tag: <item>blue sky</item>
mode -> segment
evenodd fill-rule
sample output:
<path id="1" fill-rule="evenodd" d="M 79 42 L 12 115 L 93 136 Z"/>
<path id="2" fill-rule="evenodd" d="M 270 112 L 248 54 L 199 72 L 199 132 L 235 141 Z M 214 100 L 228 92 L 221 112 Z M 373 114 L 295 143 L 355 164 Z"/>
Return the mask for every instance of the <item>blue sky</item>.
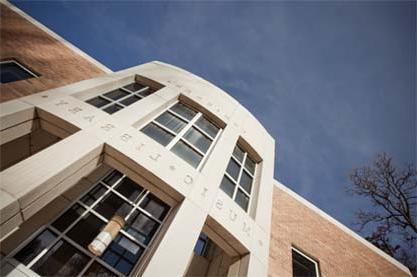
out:
<path id="1" fill-rule="evenodd" d="M 229 93 L 254 114 L 277 140 L 275 177 L 295 191 L 340 221 L 352 228 L 353 212 L 359 207 L 366 207 L 367 203 L 347 196 L 344 188 L 349 185 L 348 174 L 353 168 L 371 163 L 377 152 L 384 151 L 392 155 L 398 164 L 416 163 L 416 47 L 416 2 L 397 1 L 345 2 L 330 1 L 322 2 L 180 2 L 62 2 L 28 1 L 14 3 L 21 9 L 114 71 L 157 59 L 184 68 L 214 83 Z"/>

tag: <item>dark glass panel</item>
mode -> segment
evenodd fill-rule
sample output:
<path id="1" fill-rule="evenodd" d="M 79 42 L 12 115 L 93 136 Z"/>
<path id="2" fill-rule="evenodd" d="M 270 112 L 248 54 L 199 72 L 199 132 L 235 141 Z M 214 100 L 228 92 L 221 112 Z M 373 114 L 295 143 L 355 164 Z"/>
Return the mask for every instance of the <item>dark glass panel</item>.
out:
<path id="1" fill-rule="evenodd" d="M 84 196 L 80 199 L 81 201 L 82 202 L 87 205 L 90 206 L 99 198 L 105 193 L 107 189 L 101 185 L 97 185 Z"/>
<path id="2" fill-rule="evenodd" d="M 119 276 L 104 267 L 98 263 L 97 262 L 93 262 L 93 263 L 88 269 L 83 276 L 92 277 L 108 277 Z"/>
<path id="3" fill-rule="evenodd" d="M 240 168 L 240 166 L 231 158 L 227 167 L 226 172 L 237 181 L 238 179 Z"/>
<path id="4" fill-rule="evenodd" d="M 62 232 L 67 228 L 79 217 L 80 217 L 85 210 L 84 208 L 77 204 L 75 204 L 68 210 L 56 220 L 52 223 L 52 226 Z"/>
<path id="5" fill-rule="evenodd" d="M 106 105 L 110 103 L 111 102 L 107 100 L 100 97 L 95 97 L 93 98 L 86 101 L 86 102 L 98 108 L 99 108 Z"/>
<path id="6" fill-rule="evenodd" d="M 108 107 L 103 110 L 104 111 L 110 114 L 112 114 L 122 109 L 123 109 L 123 107 L 115 104 L 113 105 L 112 105 Z"/>
<path id="7" fill-rule="evenodd" d="M 293 268 L 293 276 L 296 277 L 316 277 L 317 275 L 315 264 L 315 263 L 311 261 L 302 255 L 297 252 L 293 250 L 292 252 Z"/>
<path id="8" fill-rule="evenodd" d="M 116 170 L 115 170 L 113 171 L 103 179 L 103 182 L 111 186 L 123 176 L 124 175 Z"/>
<path id="9" fill-rule="evenodd" d="M 202 158 L 202 156 L 190 147 L 180 140 L 175 145 L 172 149 L 171 151 L 173 152 L 183 159 L 195 168 L 197 168 L 197 167 L 200 162 Z"/>
<path id="10" fill-rule="evenodd" d="M 225 176 L 224 176 L 221 183 L 220 187 L 225 193 L 231 197 L 233 197 L 234 190 L 235 188 L 235 184 Z"/>
<path id="11" fill-rule="evenodd" d="M 136 96 L 133 96 L 129 97 L 119 102 L 126 106 L 128 106 L 138 101 L 139 99 L 140 101 L 140 98 Z"/>
<path id="12" fill-rule="evenodd" d="M 156 125 L 152 123 L 150 123 L 141 130 L 144 133 L 158 142 L 164 146 L 165 146 L 172 140 L 174 136 L 164 130 Z"/>
<path id="13" fill-rule="evenodd" d="M 111 219 L 114 215 L 118 215 L 122 217 L 123 218 L 132 210 L 133 206 L 132 206 L 114 193 L 110 192 L 95 206 L 94 210 L 95 210 L 102 215 L 108 219 Z"/>
<path id="14" fill-rule="evenodd" d="M 38 261 L 30 268 L 40 275 L 45 276 L 73 276 L 79 274 L 87 264 L 90 258 L 65 241 L 60 240 Z"/>
<path id="15" fill-rule="evenodd" d="M 14 257 L 15 259 L 19 261 L 25 265 L 29 264 L 39 253 L 49 246 L 49 245 L 57 236 L 53 233 L 50 231 L 46 229 L 28 244 L 19 251 Z"/>
<path id="16" fill-rule="evenodd" d="M 162 221 L 165 217 L 170 207 L 153 195 L 149 193 L 145 198 L 140 204 L 140 207 L 144 209 L 156 218 Z"/>
<path id="17" fill-rule="evenodd" d="M 124 229 L 133 236 L 139 241 L 146 245 L 150 242 L 156 232 L 159 225 L 156 221 L 152 220 L 151 218 L 140 212 L 136 211 L 127 221 L 127 223 Z"/>
<path id="18" fill-rule="evenodd" d="M 127 275 L 130 273 L 137 261 L 143 253 L 144 249 L 120 234 L 112 241 L 112 242 L 106 250 L 101 257 L 101 259 L 114 268 L 123 274 Z"/>
<path id="19" fill-rule="evenodd" d="M 104 222 L 95 216 L 89 213 L 85 216 L 73 227 L 70 230 L 67 234 L 67 236 L 82 246 L 87 249 L 88 245 L 92 242 L 97 235 L 105 224 Z"/>
<path id="20" fill-rule="evenodd" d="M 241 162 L 243 161 L 244 153 L 240 148 L 240 147 L 236 145 L 233 151 L 233 155 L 237 160 Z"/>
<path id="21" fill-rule="evenodd" d="M 146 86 L 144 86 L 140 84 L 135 82 L 125 86 L 123 87 L 133 92 L 135 92 L 144 88 Z"/>
<path id="22" fill-rule="evenodd" d="M 126 96 L 130 94 L 129 93 L 120 89 L 115 89 L 117 90 L 114 90 L 104 94 L 104 96 L 105 96 L 111 99 L 116 100 Z"/>
<path id="23" fill-rule="evenodd" d="M 180 115 L 189 120 L 191 120 L 196 114 L 196 112 L 188 107 L 181 103 L 177 103 L 172 107 L 170 109 Z"/>
<path id="24" fill-rule="evenodd" d="M 204 117 L 201 117 L 197 120 L 196 125 L 199 127 L 213 138 L 215 138 L 219 130 L 220 129 Z"/>
<path id="25" fill-rule="evenodd" d="M 199 131 L 193 127 L 192 128 L 188 130 L 184 136 L 185 139 L 197 148 L 204 153 L 206 153 L 211 144 L 211 140 Z"/>
<path id="26" fill-rule="evenodd" d="M 249 197 L 245 194 L 239 189 L 238 189 L 235 200 L 236 203 L 246 211 L 247 211 L 248 206 L 249 202 Z"/>
<path id="27" fill-rule="evenodd" d="M 244 189 L 250 194 L 251 193 L 252 183 L 252 177 L 243 170 L 240 181 L 240 186 Z"/>
<path id="28" fill-rule="evenodd" d="M 133 202 L 134 202 L 143 190 L 143 188 L 137 184 L 132 180 L 126 177 L 116 186 L 116 188 L 115 189 L 124 196 Z"/>
<path id="29" fill-rule="evenodd" d="M 180 132 L 186 125 L 187 123 L 184 121 L 168 112 L 165 112 L 159 116 L 155 119 L 155 121 L 166 127 L 176 133 Z"/>
<path id="30" fill-rule="evenodd" d="M 5 62 L 0 64 L 0 82 L 3 83 L 7 83 L 26 79 L 33 78 L 34 76 L 25 70 L 16 63 L 14 62 Z"/>
<path id="31" fill-rule="evenodd" d="M 245 168 L 253 175 L 255 171 L 256 164 L 252 159 L 247 156 L 245 162 Z"/>
<path id="32" fill-rule="evenodd" d="M 150 88 L 147 89 L 138 93 L 140 95 L 144 97 L 145 97 L 155 92 L 155 91 Z"/>

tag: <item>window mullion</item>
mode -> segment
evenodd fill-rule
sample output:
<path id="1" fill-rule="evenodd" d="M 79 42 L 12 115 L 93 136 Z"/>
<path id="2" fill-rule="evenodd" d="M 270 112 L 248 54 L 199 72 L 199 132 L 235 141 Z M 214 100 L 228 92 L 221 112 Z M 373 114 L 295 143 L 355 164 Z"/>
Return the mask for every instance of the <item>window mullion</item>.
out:
<path id="1" fill-rule="evenodd" d="M 205 154 L 200 162 L 199 167 L 198 165 L 197 170 L 200 170 L 205 163 L 209 155 L 216 144 L 218 139 L 219 139 L 221 133 L 224 130 L 220 129 L 216 136 L 211 143 Z"/>
<path id="2" fill-rule="evenodd" d="M 171 149 L 185 134 L 193 125 L 202 115 L 201 113 L 197 113 L 197 115 L 191 120 L 188 123 L 177 135 L 166 147 L 167 149 Z"/>

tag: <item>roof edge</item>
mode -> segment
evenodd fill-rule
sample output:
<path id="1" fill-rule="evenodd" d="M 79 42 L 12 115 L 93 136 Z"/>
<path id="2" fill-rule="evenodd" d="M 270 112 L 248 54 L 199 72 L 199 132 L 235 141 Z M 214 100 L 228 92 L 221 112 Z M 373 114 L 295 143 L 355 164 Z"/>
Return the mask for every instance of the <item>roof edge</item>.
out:
<path id="1" fill-rule="evenodd" d="M 394 258 L 375 246 L 371 243 L 343 224 L 307 200 L 283 184 L 278 181 L 279 180 L 274 179 L 274 185 L 278 188 L 284 191 L 297 200 L 312 210 L 325 219 L 329 221 L 346 233 L 357 240 L 377 254 L 381 256 L 387 260 L 398 268 L 405 272 L 410 276 L 412 276 L 409 268 L 404 265 Z"/>
<path id="2" fill-rule="evenodd" d="M 84 52 L 74 45 L 72 44 L 50 29 L 14 5 L 6 0 L 0 0 L 0 2 L 30 22 L 48 34 L 52 37 L 56 39 L 68 48 L 76 53 L 106 73 L 113 73 L 113 71 L 95 59 Z"/>

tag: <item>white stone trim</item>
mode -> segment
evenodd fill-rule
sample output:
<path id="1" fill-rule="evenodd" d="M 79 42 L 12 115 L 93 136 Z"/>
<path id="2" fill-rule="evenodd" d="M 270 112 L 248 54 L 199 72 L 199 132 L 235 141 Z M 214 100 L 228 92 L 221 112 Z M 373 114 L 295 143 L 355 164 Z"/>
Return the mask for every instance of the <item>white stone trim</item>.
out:
<path id="1" fill-rule="evenodd" d="M 85 59 L 89 62 L 97 67 L 106 73 L 113 73 L 113 71 L 104 65 L 75 46 L 54 32 L 47 27 L 24 12 L 17 7 L 10 3 L 6 0 L 0 0 L 0 2 L 21 16 L 52 37 L 56 39 L 71 50 Z"/>
<path id="2" fill-rule="evenodd" d="M 274 185 L 281 190 L 285 192 L 297 200 L 322 217 L 335 225 L 343 231 L 357 240 L 370 249 L 390 262 L 397 267 L 405 272 L 411 276 L 410 270 L 404 265 L 375 246 L 371 243 L 335 219 L 299 195 L 278 181 L 274 179 Z"/>

